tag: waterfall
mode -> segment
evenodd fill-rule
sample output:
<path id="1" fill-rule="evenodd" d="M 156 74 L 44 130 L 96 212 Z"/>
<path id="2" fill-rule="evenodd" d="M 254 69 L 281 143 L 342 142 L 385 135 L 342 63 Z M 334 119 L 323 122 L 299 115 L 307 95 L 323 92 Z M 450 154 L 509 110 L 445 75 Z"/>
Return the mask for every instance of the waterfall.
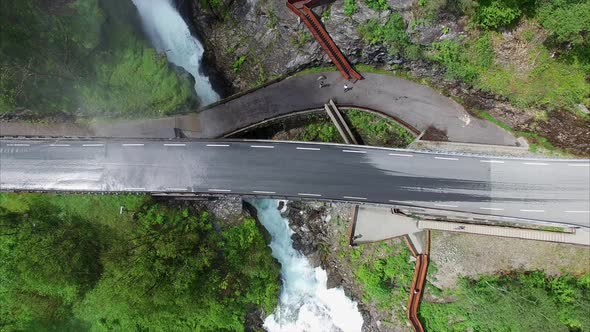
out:
<path id="1" fill-rule="evenodd" d="M 293 232 L 289 227 L 287 220 L 281 217 L 280 213 L 277 209 L 277 200 L 257 200 L 250 203 L 256 207 L 259 220 L 272 236 L 271 244 L 272 254 L 281 264 L 282 287 L 279 304 L 274 313 L 267 317 L 264 322 L 264 327 L 269 331 L 287 331 L 291 332 L 302 331 L 361 331 L 363 320 L 356 303 L 347 298 L 342 288 L 327 289 L 327 273 L 319 267 L 313 268 L 305 256 L 293 248 L 291 236 Z"/>
<path id="2" fill-rule="evenodd" d="M 178 66 L 182 67 L 194 77 L 196 94 L 200 98 L 202 105 L 207 105 L 219 100 L 219 96 L 213 89 L 208 78 L 200 70 L 204 50 L 202 45 L 197 39 L 192 36 L 188 27 L 179 13 L 174 7 L 171 0 L 132 0 L 139 12 L 145 31 L 156 50 L 161 53 L 165 53 L 169 61 Z"/>

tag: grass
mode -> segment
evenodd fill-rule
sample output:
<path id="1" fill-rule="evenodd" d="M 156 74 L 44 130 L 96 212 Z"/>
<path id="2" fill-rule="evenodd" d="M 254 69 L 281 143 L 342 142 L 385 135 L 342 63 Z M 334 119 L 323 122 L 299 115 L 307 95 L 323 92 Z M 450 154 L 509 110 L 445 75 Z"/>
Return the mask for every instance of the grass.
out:
<path id="1" fill-rule="evenodd" d="M 550 52 L 542 47 L 537 47 L 534 55 L 536 64 L 532 70 L 525 74 L 519 75 L 515 69 L 508 67 L 494 66 L 488 70 L 480 72 L 476 85 L 480 89 L 506 97 L 516 106 L 521 108 L 534 107 L 550 111 L 562 109 L 573 110 L 574 105 L 584 102 L 590 95 L 590 85 L 586 79 L 587 74 L 580 65 L 560 62 L 552 58 Z"/>
<path id="2" fill-rule="evenodd" d="M 568 275 L 552 277 L 538 271 L 496 276 L 483 276 L 475 280 L 464 278 L 459 281 L 456 288 L 441 290 L 427 284 L 427 293 L 434 296 L 436 300 L 422 300 L 419 313 L 426 330 L 431 331 L 568 331 L 590 331 L 590 317 L 587 313 L 590 305 L 590 274 L 578 278 Z"/>
<path id="3" fill-rule="evenodd" d="M 415 138 L 413 134 L 408 130 L 394 121 L 365 111 L 353 109 L 345 111 L 345 113 L 352 126 L 360 135 L 366 145 L 376 146 L 405 147 L 409 145 Z"/>
<path id="4" fill-rule="evenodd" d="M 364 144 L 372 146 L 405 147 L 411 143 L 415 138 L 413 134 L 402 126 L 390 119 L 368 112 L 356 109 L 353 109 L 342 112 L 346 115 L 352 130 L 356 131 L 362 139 Z M 323 142 L 344 143 L 337 129 L 327 117 L 313 114 L 308 117 L 309 122 L 304 128 L 294 139 L 302 141 L 316 141 Z"/>
<path id="5" fill-rule="evenodd" d="M 10 211 L 22 213 L 28 210 L 31 203 L 37 200 L 47 200 L 57 207 L 61 210 L 69 214 L 82 216 L 88 221 L 101 224 L 108 226 L 117 228 L 117 226 L 131 220 L 134 212 L 148 200 L 150 196 L 140 195 L 103 195 L 73 194 L 63 195 L 63 194 L 7 193 L 0 193 L 0 206 Z M 124 212 L 120 215 L 120 207 L 124 206 Z"/>

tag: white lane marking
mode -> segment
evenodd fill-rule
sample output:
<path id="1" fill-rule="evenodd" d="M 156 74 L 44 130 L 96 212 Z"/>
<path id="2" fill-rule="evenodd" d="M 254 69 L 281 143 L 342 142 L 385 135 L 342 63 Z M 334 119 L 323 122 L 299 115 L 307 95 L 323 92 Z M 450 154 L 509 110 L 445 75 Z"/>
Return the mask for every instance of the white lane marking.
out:
<path id="1" fill-rule="evenodd" d="M 391 153 L 388 154 L 391 156 L 407 157 L 413 157 L 413 155 L 407 154 Z"/>
<path id="2" fill-rule="evenodd" d="M 434 204 L 435 206 L 442 207 L 451 207 L 455 208 L 459 206 L 454 205 L 444 204 Z"/>
<path id="3" fill-rule="evenodd" d="M 458 158 L 442 157 L 434 157 L 435 159 L 444 160 L 448 160 L 457 161 L 458 159 Z"/>
<path id="4" fill-rule="evenodd" d="M 580 210 L 567 210 L 569 211 L 565 211 L 565 213 L 590 213 L 590 211 Z"/>
<path id="5" fill-rule="evenodd" d="M 497 208 L 485 207 L 480 207 L 481 210 L 487 210 L 498 211 L 502 211 L 505 209 L 501 208 Z"/>
<path id="6" fill-rule="evenodd" d="M 141 191 L 146 189 L 143 187 L 131 187 L 129 188 L 124 188 L 124 190 L 129 191 Z"/>
<path id="7" fill-rule="evenodd" d="M 320 148 L 316 148 L 302 147 L 296 147 L 297 150 L 305 150 L 316 151 L 320 151 Z"/>
<path id="8" fill-rule="evenodd" d="M 349 196 L 343 196 L 344 199 L 362 200 L 366 200 L 368 198 L 363 197 Z"/>
<path id="9" fill-rule="evenodd" d="M 30 146 L 30 144 L 16 143 L 11 143 L 7 144 L 7 146 L 20 147 L 26 147 Z"/>
<path id="10" fill-rule="evenodd" d="M 229 147 L 229 145 L 227 144 L 208 144 L 205 146 L 210 147 Z"/>
<path id="11" fill-rule="evenodd" d="M 308 196 L 319 197 L 323 196 L 321 194 L 305 193 L 298 193 L 298 195 L 303 196 Z"/>
<path id="12" fill-rule="evenodd" d="M 504 161 L 496 160 L 480 160 L 480 162 L 485 163 L 505 163 Z"/>
<path id="13" fill-rule="evenodd" d="M 136 146 L 144 146 L 144 144 L 142 143 L 125 143 L 121 145 L 127 147 Z"/>
<path id="14" fill-rule="evenodd" d="M 84 144 L 81 146 L 86 147 L 101 147 L 105 145 L 103 144 Z"/>
<path id="15" fill-rule="evenodd" d="M 590 167 L 590 164 L 568 164 L 568 166 L 575 167 Z"/>
<path id="16" fill-rule="evenodd" d="M 253 193 L 264 194 L 274 194 L 277 192 L 271 191 L 261 191 L 256 190 L 252 191 Z"/>
<path id="17" fill-rule="evenodd" d="M 231 192 L 231 190 L 227 189 L 218 189 L 212 188 L 214 189 L 208 189 L 208 191 L 213 192 Z"/>
<path id="18" fill-rule="evenodd" d="M 185 188 L 171 187 L 167 187 L 166 190 L 171 191 L 186 191 L 189 189 Z"/>
<path id="19" fill-rule="evenodd" d="M 183 147 L 187 145 L 183 143 L 165 143 L 162 145 L 172 147 Z"/>
<path id="20" fill-rule="evenodd" d="M 272 146 L 258 145 L 252 145 L 249 147 L 254 148 L 260 148 L 273 149 L 276 147 Z"/>
<path id="21" fill-rule="evenodd" d="M 524 162 L 525 165 L 530 165 L 545 166 L 549 165 L 548 163 L 534 162 Z"/>
<path id="22" fill-rule="evenodd" d="M 545 210 L 536 210 L 524 209 L 519 210 L 522 212 L 545 212 Z"/>
<path id="23" fill-rule="evenodd" d="M 69 144 L 50 144 L 50 147 L 68 147 L 71 145 Z"/>
<path id="24" fill-rule="evenodd" d="M 366 151 L 350 150 L 342 150 L 342 152 L 349 153 L 356 153 L 365 154 L 366 152 Z"/>

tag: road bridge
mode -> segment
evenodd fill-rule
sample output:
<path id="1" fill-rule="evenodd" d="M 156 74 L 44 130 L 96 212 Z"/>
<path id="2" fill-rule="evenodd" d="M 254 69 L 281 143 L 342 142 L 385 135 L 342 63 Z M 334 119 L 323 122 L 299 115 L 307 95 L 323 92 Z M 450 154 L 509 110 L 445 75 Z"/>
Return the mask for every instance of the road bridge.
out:
<path id="1" fill-rule="evenodd" d="M 93 139 L 89 140 L 48 139 L 5 139 L 0 139 L 0 191 L 18 191 L 114 193 L 141 192 L 163 194 L 231 195 L 342 201 L 361 203 L 416 207 L 489 216 L 590 227 L 590 160 L 546 159 L 524 159 L 429 153 L 406 150 L 335 144 L 266 141 L 208 140 Z"/>

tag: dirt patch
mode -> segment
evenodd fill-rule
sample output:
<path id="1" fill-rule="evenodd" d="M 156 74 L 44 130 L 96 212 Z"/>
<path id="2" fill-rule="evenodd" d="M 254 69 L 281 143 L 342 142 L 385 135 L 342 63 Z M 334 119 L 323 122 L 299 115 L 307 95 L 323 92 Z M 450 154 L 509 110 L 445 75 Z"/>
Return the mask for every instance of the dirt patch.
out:
<path id="1" fill-rule="evenodd" d="M 438 268 L 431 281 L 436 287 L 443 288 L 454 287 L 459 277 L 464 276 L 474 278 L 482 274 L 492 274 L 510 271 L 522 271 L 541 270 L 550 275 L 556 275 L 567 272 L 578 276 L 585 273 L 590 272 L 590 248 L 563 244 L 488 236 L 434 231 L 431 236 L 431 259 Z"/>
<path id="2" fill-rule="evenodd" d="M 548 139 L 551 144 L 566 151 L 570 151 L 581 156 L 590 157 L 590 117 L 583 119 L 570 112 L 564 111 L 556 111 L 551 113 L 546 121 L 536 121 L 532 119 L 521 125 L 515 127 L 519 130 L 531 130 Z"/>
<path id="3" fill-rule="evenodd" d="M 541 27 L 534 23 L 529 21 L 524 20 L 512 31 L 508 31 L 493 39 L 493 45 L 495 56 L 495 63 L 507 69 L 514 71 L 520 76 L 525 77 L 536 65 L 536 54 L 540 51 L 536 48 L 546 40 L 546 33 Z"/>
<path id="4" fill-rule="evenodd" d="M 448 141 L 448 137 L 447 136 L 446 131 L 444 131 L 432 126 L 431 126 L 429 127 L 428 127 L 421 139 L 423 140 L 434 141 Z"/>

